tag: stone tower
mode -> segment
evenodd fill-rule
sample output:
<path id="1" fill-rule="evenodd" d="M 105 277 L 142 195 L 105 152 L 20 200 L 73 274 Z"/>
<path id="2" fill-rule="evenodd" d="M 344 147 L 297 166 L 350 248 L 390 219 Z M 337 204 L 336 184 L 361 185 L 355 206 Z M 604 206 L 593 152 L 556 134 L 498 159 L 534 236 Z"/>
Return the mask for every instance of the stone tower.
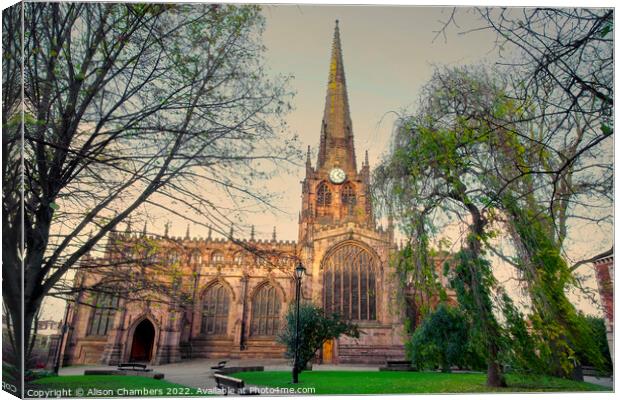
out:
<path id="1" fill-rule="evenodd" d="M 306 264 L 309 276 L 305 281 L 304 296 L 317 304 L 322 305 L 327 312 L 334 312 L 358 323 L 365 333 L 360 339 L 341 338 L 336 342 L 328 342 L 322 352 L 322 362 L 383 362 L 388 359 L 405 357 L 402 342 L 402 321 L 395 295 L 397 288 L 395 275 L 389 262 L 389 256 L 393 246 L 393 232 L 390 226 L 388 231 L 377 229 L 372 211 L 370 192 L 370 173 L 367 153 L 361 169 L 357 169 L 353 129 L 347 91 L 339 26 L 337 20 L 333 40 L 324 113 L 321 125 L 319 150 L 316 166 L 312 166 L 310 148 L 307 156 L 305 178 L 302 182 L 302 205 L 299 220 L 299 243 L 302 259 Z"/>
<path id="2" fill-rule="evenodd" d="M 338 21 L 337 20 L 333 40 L 324 113 L 321 125 L 319 152 L 316 168 L 312 168 L 310 147 L 306 162 L 306 174 L 302 187 L 302 201 L 299 238 L 301 244 L 309 239 L 314 225 L 332 225 L 352 222 L 370 229 L 375 227 L 369 190 L 370 173 L 367 156 L 360 170 L 357 170 L 353 131 L 348 99 Z"/>

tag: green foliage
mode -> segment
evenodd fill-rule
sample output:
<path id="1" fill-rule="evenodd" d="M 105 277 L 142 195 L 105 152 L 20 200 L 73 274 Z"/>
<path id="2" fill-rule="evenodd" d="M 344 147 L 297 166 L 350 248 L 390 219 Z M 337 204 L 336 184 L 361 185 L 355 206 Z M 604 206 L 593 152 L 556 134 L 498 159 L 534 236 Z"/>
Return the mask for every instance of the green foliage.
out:
<path id="1" fill-rule="evenodd" d="M 535 210 L 522 207 L 509 194 L 505 194 L 503 204 L 512 217 L 511 222 L 521 242 L 523 248 L 530 261 L 522 264 L 522 270 L 529 283 L 533 311 L 532 320 L 534 334 L 538 336 L 541 344 L 540 353 L 542 358 L 550 360 L 548 367 L 551 373 L 562 376 L 569 376 L 576 363 L 582 363 L 587 360 L 600 370 L 605 370 L 605 362 L 600 348 L 593 338 L 592 329 L 567 298 L 565 291 L 568 286 L 574 282 L 574 278 L 557 245 L 549 233 L 550 222 L 548 217 Z"/>
<path id="2" fill-rule="evenodd" d="M 502 293 L 501 299 L 502 307 L 502 312 L 505 319 L 504 323 L 506 339 L 503 343 L 501 357 L 504 365 L 510 366 L 511 370 L 527 373 L 543 373 L 547 371 L 548 367 L 547 360 L 542 359 L 539 355 L 540 344 L 533 335 L 530 334 L 526 320 L 524 316 L 506 293 Z"/>
<path id="3" fill-rule="evenodd" d="M 329 316 L 326 315 L 323 309 L 311 303 L 300 303 L 299 316 L 299 341 L 298 362 L 297 366 L 300 373 L 304 369 L 308 362 L 312 360 L 316 353 L 328 339 L 336 339 L 342 335 L 358 338 L 360 334 L 359 328 L 355 324 L 342 320 L 336 313 Z M 286 357 L 294 359 L 295 345 L 296 310 L 294 305 L 291 305 L 287 311 L 284 328 L 279 332 L 277 340 L 281 343 L 287 345 Z"/>
<path id="4" fill-rule="evenodd" d="M 457 366 L 461 368 L 480 369 L 484 367 L 484 360 L 479 351 L 470 340 L 469 329 L 469 322 L 465 314 L 458 308 L 440 304 L 434 311 L 430 312 L 415 331 L 410 341 L 406 343 L 407 351 L 413 365 L 420 369 L 433 369 L 440 367 L 443 372 L 450 372 L 450 366 Z"/>
<path id="5" fill-rule="evenodd" d="M 400 285 L 402 289 L 409 285 L 414 290 L 400 290 L 399 294 L 407 293 L 406 297 L 402 299 L 403 306 L 414 311 L 412 315 L 406 315 L 405 327 L 408 333 L 412 333 L 418 320 L 422 318 L 432 310 L 431 305 L 431 301 L 435 296 L 442 300 L 446 299 L 447 295 L 438 278 L 433 261 L 434 252 L 428 247 L 428 235 L 422 233 L 423 228 L 420 228 L 414 240 L 402 249 L 395 253 L 391 261 L 395 267 Z"/>
<path id="6" fill-rule="evenodd" d="M 592 338 L 595 345 L 598 349 L 603 357 L 603 362 L 600 366 L 600 372 L 609 374 L 613 372 L 613 367 L 607 337 L 605 323 L 603 318 L 579 314 L 578 319 L 582 320 L 583 324 L 589 327 L 590 332 L 592 332 Z M 578 351 L 576 355 L 583 365 L 593 366 L 597 365 L 598 359 L 592 359 L 590 354 Z"/>
<path id="7" fill-rule="evenodd" d="M 494 366 L 498 369 L 501 356 L 502 343 L 505 339 L 504 333 L 494 314 L 491 290 L 496 283 L 490 267 L 490 263 L 480 254 L 473 252 L 471 247 L 460 250 L 455 257 L 456 261 L 453 273 L 450 280 L 450 285 L 456 291 L 459 304 L 463 311 L 470 321 L 469 339 L 471 348 L 484 355 L 489 367 Z M 474 237 L 469 240 L 478 241 Z"/>

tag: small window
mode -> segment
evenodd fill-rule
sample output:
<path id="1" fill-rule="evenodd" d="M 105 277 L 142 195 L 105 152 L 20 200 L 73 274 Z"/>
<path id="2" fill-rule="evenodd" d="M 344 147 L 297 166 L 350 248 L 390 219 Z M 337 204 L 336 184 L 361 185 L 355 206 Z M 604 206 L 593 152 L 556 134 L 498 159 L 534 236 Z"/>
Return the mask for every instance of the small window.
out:
<path id="1" fill-rule="evenodd" d="M 260 267 L 270 265 L 270 263 L 266 256 L 256 256 L 255 260 L 255 264 Z"/>
<path id="2" fill-rule="evenodd" d="M 244 260 L 244 256 L 242 252 L 237 252 L 234 256 L 234 263 L 238 265 L 239 265 L 243 264 Z"/>
<path id="3" fill-rule="evenodd" d="M 224 256 L 222 252 L 217 251 L 212 254 L 211 259 L 213 263 L 223 263 L 224 261 Z"/>
<path id="4" fill-rule="evenodd" d="M 171 264 L 176 264 L 178 263 L 180 259 L 180 255 L 178 251 L 172 250 L 174 251 L 170 251 L 167 256 L 168 262 L 168 264 L 173 265 Z"/>
<path id="5" fill-rule="evenodd" d="M 195 250 L 191 253 L 190 258 L 190 264 L 193 266 L 200 266 L 202 262 L 202 255 L 200 251 L 201 250 Z"/>
<path id="6" fill-rule="evenodd" d="M 147 244 L 141 252 L 140 256 L 141 258 L 141 264 L 146 265 L 152 265 L 157 264 L 159 260 L 159 256 L 157 248 L 151 245 Z"/>
<path id="7" fill-rule="evenodd" d="M 182 277 L 179 273 L 178 275 L 175 275 L 172 280 L 172 289 L 173 293 L 177 293 L 182 287 L 183 282 L 182 281 Z"/>
<path id="8" fill-rule="evenodd" d="M 351 184 L 347 184 L 343 186 L 341 194 L 342 203 L 346 210 L 349 215 L 353 214 L 353 212 L 356 202 L 356 196 L 354 188 Z"/>
<path id="9" fill-rule="evenodd" d="M 345 184 L 342 190 L 342 203 L 345 204 L 350 205 L 348 204 L 354 205 L 356 201 L 356 198 L 355 191 L 351 184 Z"/>
<path id="10" fill-rule="evenodd" d="M 317 206 L 321 207 L 328 206 L 331 204 L 331 192 L 325 182 L 321 182 L 321 183 L 318 188 L 317 193 Z"/>

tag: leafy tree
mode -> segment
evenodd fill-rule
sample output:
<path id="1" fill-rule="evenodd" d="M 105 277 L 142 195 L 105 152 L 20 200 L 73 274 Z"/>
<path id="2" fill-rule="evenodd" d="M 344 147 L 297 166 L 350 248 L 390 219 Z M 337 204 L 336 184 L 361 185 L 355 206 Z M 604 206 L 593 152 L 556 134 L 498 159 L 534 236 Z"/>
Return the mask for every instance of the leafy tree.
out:
<path id="1" fill-rule="evenodd" d="M 408 353 L 413 365 L 419 368 L 435 368 L 439 366 L 443 372 L 450 372 L 451 366 L 477 369 L 484 366 L 484 359 L 479 353 L 469 338 L 469 328 L 470 322 L 465 314 L 457 308 L 441 303 L 435 310 L 430 312 L 417 328 L 407 346 Z"/>
<path id="2" fill-rule="evenodd" d="M 286 161 L 300 156 L 293 137 L 284 137 L 282 116 L 289 108 L 286 78 L 267 76 L 263 65 L 260 38 L 264 21 L 257 6 L 84 3 L 41 3 L 25 2 L 3 12 L 3 104 L 3 300 L 15 331 L 11 332 L 16 355 L 31 339 L 31 323 L 45 296 L 57 287 L 66 273 L 79 266 L 78 261 L 130 215 L 137 216 L 148 205 L 203 225 L 212 224 L 224 231 L 237 210 L 253 206 L 269 207 L 269 194 L 253 190 L 256 180 L 270 175 Z M 24 99 L 18 88 L 22 56 Z M 24 31 L 23 55 L 20 30 L 22 6 Z"/>
<path id="3" fill-rule="evenodd" d="M 359 338 L 360 332 L 357 326 L 350 322 L 344 321 L 338 314 L 326 315 L 323 309 L 311 303 L 300 303 L 299 316 L 299 341 L 298 362 L 297 367 L 299 372 L 303 371 L 306 367 L 307 363 L 312 360 L 316 353 L 323 345 L 327 340 L 339 338 L 342 334 L 354 338 Z M 286 314 L 285 323 L 278 336 L 278 341 L 287 346 L 286 357 L 294 359 L 295 351 L 296 308 L 292 304 Z"/>

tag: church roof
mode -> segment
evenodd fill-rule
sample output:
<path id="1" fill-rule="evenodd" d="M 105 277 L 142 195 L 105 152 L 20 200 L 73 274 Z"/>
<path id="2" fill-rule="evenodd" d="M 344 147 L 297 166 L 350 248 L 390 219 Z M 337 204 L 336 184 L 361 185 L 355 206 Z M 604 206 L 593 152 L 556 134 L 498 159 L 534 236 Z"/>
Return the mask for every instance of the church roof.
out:
<path id="1" fill-rule="evenodd" d="M 323 120 L 321 131 L 321 137 L 318 160 L 318 168 L 332 168 L 336 166 L 349 171 L 356 171 L 356 163 L 352 128 L 346 84 L 338 20 L 336 20 L 329 71 L 328 83 Z"/>

